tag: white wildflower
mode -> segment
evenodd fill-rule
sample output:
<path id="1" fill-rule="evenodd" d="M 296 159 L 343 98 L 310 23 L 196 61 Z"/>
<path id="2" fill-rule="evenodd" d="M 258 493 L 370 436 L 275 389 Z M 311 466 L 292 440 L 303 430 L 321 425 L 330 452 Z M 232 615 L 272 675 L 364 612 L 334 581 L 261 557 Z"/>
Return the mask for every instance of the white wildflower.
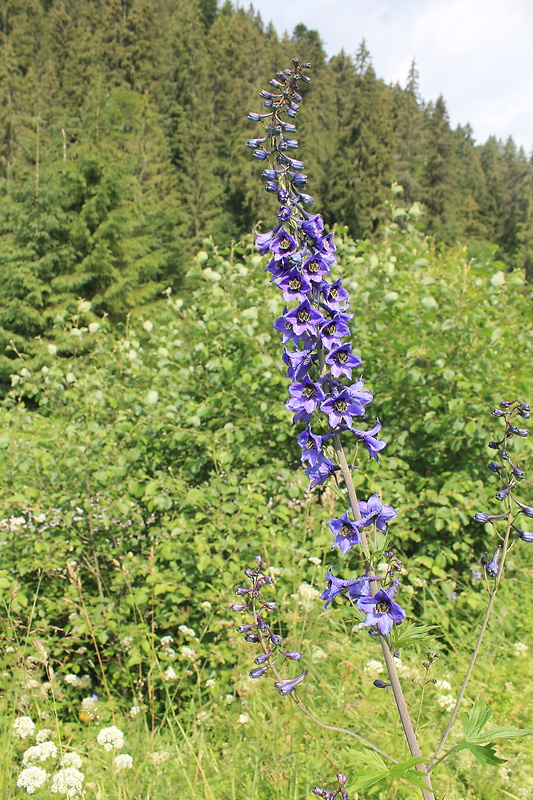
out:
<path id="1" fill-rule="evenodd" d="M 24 688 L 29 690 L 34 689 L 36 689 L 40 687 L 40 683 L 36 680 L 31 678 L 28 678 L 24 684 Z"/>
<path id="2" fill-rule="evenodd" d="M 66 768 L 70 767 L 75 769 L 80 770 L 82 766 L 82 759 L 77 752 L 68 752 L 63 755 L 60 762 L 62 767 Z"/>
<path id="3" fill-rule="evenodd" d="M 172 636 L 168 635 L 161 637 L 161 646 L 163 647 L 167 647 L 171 644 L 172 644 L 174 640 Z"/>
<path id="4" fill-rule="evenodd" d="M 524 655 L 525 653 L 528 649 L 528 645 L 524 643 L 520 642 L 515 642 L 512 646 L 514 647 L 513 648 L 517 654 Z"/>
<path id="5" fill-rule="evenodd" d="M 248 715 L 244 713 L 245 714 L 240 714 L 238 718 L 238 723 L 243 725 L 248 723 L 249 721 L 249 717 Z"/>
<path id="6" fill-rule="evenodd" d="M 384 665 L 380 662 L 371 658 L 366 664 L 364 668 L 364 672 L 369 673 L 373 673 L 377 674 L 384 673 L 385 669 Z"/>
<path id="7" fill-rule="evenodd" d="M 35 724 L 30 717 L 26 716 L 23 716 L 16 718 L 13 724 L 13 734 L 17 736 L 22 739 L 32 736 L 35 730 Z"/>
<path id="8" fill-rule="evenodd" d="M 183 635 L 191 638 L 195 638 L 196 636 L 194 629 L 187 627 L 189 626 L 183 625 L 179 625 L 178 629 Z"/>
<path id="9" fill-rule="evenodd" d="M 141 709 L 139 706 L 135 705 L 130 708 L 129 714 L 131 718 L 135 718 L 137 716 L 141 713 Z"/>
<path id="10" fill-rule="evenodd" d="M 70 798 L 83 794 L 82 786 L 84 779 L 84 775 L 78 770 L 72 767 L 68 767 L 61 770 L 53 776 L 50 791 L 53 793 L 58 793 L 63 794 Z"/>
<path id="11" fill-rule="evenodd" d="M 146 332 L 150 333 L 153 329 L 153 323 L 149 320 L 145 320 L 143 324 L 143 327 Z"/>
<path id="12" fill-rule="evenodd" d="M 91 678 L 89 675 L 86 674 L 78 678 L 78 686 L 83 689 L 87 689 L 91 688 L 92 683 Z"/>
<path id="13" fill-rule="evenodd" d="M 126 769 L 131 769 L 133 766 L 133 758 L 128 754 L 120 754 L 114 758 L 114 765 L 116 771 L 120 771 Z"/>
<path id="14" fill-rule="evenodd" d="M 327 658 L 327 654 L 321 647 L 317 645 L 313 645 L 311 649 L 311 660 L 314 662 L 322 659 Z"/>
<path id="15" fill-rule="evenodd" d="M 130 650 L 134 642 L 134 637 L 130 635 L 127 635 L 120 640 L 120 644 L 124 649 L 129 650 Z"/>
<path id="16" fill-rule="evenodd" d="M 157 766 L 166 762 L 170 757 L 170 753 L 167 751 L 158 751 L 148 754 L 148 757 L 152 764 L 152 765 Z"/>
<path id="17" fill-rule="evenodd" d="M 216 684 L 216 681 L 213 679 L 208 679 L 207 681 L 206 679 L 205 686 L 208 688 L 214 688 Z"/>
<path id="18" fill-rule="evenodd" d="M 199 605 L 205 610 L 207 610 L 211 609 L 212 605 L 209 601 L 204 601 Z"/>
<path id="19" fill-rule="evenodd" d="M 176 672 L 175 671 L 172 667 L 168 667 L 164 673 L 164 677 L 166 681 L 174 680 L 178 677 Z"/>
<path id="20" fill-rule="evenodd" d="M 186 658 L 193 660 L 194 659 L 196 655 L 196 651 L 190 647 L 184 646 L 180 649 L 181 654 Z"/>
<path id="21" fill-rule="evenodd" d="M 103 746 L 106 751 L 109 751 L 113 749 L 121 749 L 124 744 L 124 735 L 122 731 L 115 726 L 110 726 L 100 730 L 97 737 L 97 743 Z"/>
<path id="22" fill-rule="evenodd" d="M 201 710 L 197 715 L 196 720 L 199 724 L 208 720 L 210 716 L 208 712 L 204 710 Z"/>
<path id="23" fill-rule="evenodd" d="M 322 564 L 322 560 L 320 558 L 313 556 L 308 558 L 308 561 L 318 567 L 319 566 Z"/>
<path id="24" fill-rule="evenodd" d="M 88 329 L 90 333 L 95 333 L 99 330 L 100 326 L 98 322 L 92 322 L 88 325 Z"/>
<path id="25" fill-rule="evenodd" d="M 442 695 L 437 695 L 437 701 L 439 705 L 445 709 L 445 711 L 449 712 L 453 711 L 456 703 L 456 699 L 450 694 Z"/>
<path id="26" fill-rule="evenodd" d="M 447 690 L 449 691 L 452 688 L 449 682 L 445 680 L 438 680 L 435 682 L 435 686 L 440 689 Z"/>
<path id="27" fill-rule="evenodd" d="M 225 702 L 228 704 L 230 704 L 234 702 L 235 698 L 236 697 L 232 694 L 226 694 L 225 697 Z"/>
<path id="28" fill-rule="evenodd" d="M 79 679 L 77 675 L 73 674 L 67 674 L 64 678 L 65 683 L 72 686 L 78 686 L 79 684 Z"/>
<path id="29" fill-rule="evenodd" d="M 22 762 L 23 766 L 27 766 L 30 764 L 37 762 L 42 762 L 50 758 L 57 758 L 57 747 L 52 741 L 45 741 L 27 749 L 23 755 Z"/>
<path id="30" fill-rule="evenodd" d="M 305 611 L 310 611 L 314 608 L 315 604 L 320 598 L 320 592 L 314 587 L 304 582 L 300 586 L 297 593 L 290 596 L 297 599 L 299 605 L 303 607 Z"/>
<path id="31" fill-rule="evenodd" d="M 17 780 L 17 787 L 21 788 L 25 788 L 28 794 L 33 794 L 35 790 L 41 788 L 49 776 L 45 770 L 39 767 L 33 766 L 23 769 Z"/>
<path id="32" fill-rule="evenodd" d="M 36 743 L 40 743 L 44 742 L 53 738 L 53 731 L 48 728 L 44 728 L 37 732 L 35 737 Z"/>

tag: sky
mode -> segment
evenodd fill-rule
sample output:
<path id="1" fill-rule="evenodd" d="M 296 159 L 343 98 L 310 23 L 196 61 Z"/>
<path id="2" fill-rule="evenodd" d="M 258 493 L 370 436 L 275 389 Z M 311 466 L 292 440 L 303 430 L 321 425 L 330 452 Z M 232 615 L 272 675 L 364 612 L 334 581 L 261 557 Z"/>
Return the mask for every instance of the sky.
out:
<path id="1" fill-rule="evenodd" d="M 265 23 L 272 21 L 278 33 L 290 32 L 300 22 L 319 32 L 329 58 L 344 49 L 347 54 L 354 55 L 362 39 L 366 40 L 376 74 L 388 83 L 398 82 L 404 87 L 413 58 L 419 72 L 420 95 L 425 101 L 436 100 L 441 93 L 445 98 L 452 126 L 470 123 L 477 143 L 483 143 L 491 135 L 504 140 L 511 134 L 518 146 L 523 146 L 528 156 L 533 150 L 533 0 L 251 0 Z M 235 4 L 247 8 L 250 3 L 241 1 Z"/>

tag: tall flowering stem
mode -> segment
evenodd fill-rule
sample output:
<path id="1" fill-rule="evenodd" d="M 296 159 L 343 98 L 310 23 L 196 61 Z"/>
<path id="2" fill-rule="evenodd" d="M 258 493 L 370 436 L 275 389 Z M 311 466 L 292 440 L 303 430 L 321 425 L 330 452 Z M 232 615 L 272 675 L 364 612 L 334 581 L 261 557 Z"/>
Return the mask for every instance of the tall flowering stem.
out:
<path id="1" fill-rule="evenodd" d="M 359 501 L 341 441 L 341 434 L 347 434 L 377 462 L 386 442 L 378 438 L 382 426 L 378 418 L 371 428 L 361 429 L 357 420 L 365 418 L 367 407 L 374 398 L 356 372 L 363 363 L 346 339 L 349 335 L 349 297 L 340 280 L 331 281 L 331 268 L 337 261 L 332 233 L 326 233 L 322 217 L 309 211 L 315 200 L 304 191 L 307 181 L 302 162 L 290 155 L 299 145 L 292 136 L 301 101 L 300 84 L 310 84 L 310 78 L 303 72 L 311 67 L 294 59 L 293 68 L 278 72 L 270 82 L 271 89 L 260 92 L 266 112 L 248 114 L 249 119 L 262 125 L 262 135 L 247 142 L 255 158 L 265 163 L 263 174 L 266 190 L 276 196 L 278 202 L 277 223 L 271 231 L 257 234 L 256 245 L 262 255 L 270 254 L 267 269 L 288 305 L 273 326 L 282 335 L 283 357 L 291 383 L 286 407 L 294 414 L 293 421 L 305 426 L 297 438 L 311 488 L 323 484 L 337 472 L 342 473 L 350 508 L 328 524 L 334 536 L 332 545 L 345 555 L 354 547 L 360 552 L 364 567 L 364 575 L 344 580 L 330 572 L 325 576 L 329 586 L 322 595 L 326 606 L 343 591 L 366 615 L 365 626 L 379 638 L 405 735 L 412 755 L 421 758 L 421 753 L 396 671 L 388 637 L 392 627 L 405 617 L 405 612 L 395 599 L 400 583 L 392 566 L 383 580 L 372 574 L 373 564 L 385 552 L 376 545 L 378 531 L 386 543 L 387 524 L 398 515 L 393 508 L 382 504 L 380 495 L 373 495 L 366 501 Z M 425 765 L 419 764 L 416 768 L 425 774 L 427 789 L 422 792 L 425 800 L 434 798 Z M 374 535 L 371 548 L 366 529 Z"/>

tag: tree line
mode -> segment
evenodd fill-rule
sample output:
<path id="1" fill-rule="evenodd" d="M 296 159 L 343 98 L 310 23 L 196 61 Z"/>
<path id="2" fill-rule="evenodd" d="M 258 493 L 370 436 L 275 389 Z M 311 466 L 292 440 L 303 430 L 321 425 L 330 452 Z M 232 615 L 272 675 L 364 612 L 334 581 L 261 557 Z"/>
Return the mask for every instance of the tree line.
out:
<path id="1" fill-rule="evenodd" d="M 258 92 L 278 70 L 296 57 L 312 64 L 312 87 L 305 91 L 297 136 L 309 181 L 309 189 L 328 224 L 341 223 L 357 238 L 375 237 L 386 217 L 391 183 L 403 186 L 406 202 L 421 201 L 426 208 L 425 230 L 443 243 L 465 242 L 472 256 L 496 253 L 510 267 L 533 271 L 533 162 L 511 139 L 476 143 L 469 125 L 451 130 L 444 97 L 428 104 L 420 97 L 415 63 L 403 86 L 387 84 L 376 76 L 364 40 L 352 57 L 343 52 L 328 60 L 317 32 L 298 24 L 291 36 L 281 36 L 253 10 L 236 9 L 228 2 L 218 8 L 216 0 L 0 0 L 0 43 L 3 65 L 0 77 L 0 368 L 3 374 L 31 339 L 44 335 L 76 310 L 80 296 L 92 303 L 92 312 L 120 319 L 129 310 L 155 301 L 166 287 L 179 288 L 188 256 L 209 236 L 222 247 L 259 224 L 266 230 L 272 218 L 272 199 L 261 190 L 257 166 L 244 142 L 258 130 L 245 118 L 249 110 L 260 110 Z"/>

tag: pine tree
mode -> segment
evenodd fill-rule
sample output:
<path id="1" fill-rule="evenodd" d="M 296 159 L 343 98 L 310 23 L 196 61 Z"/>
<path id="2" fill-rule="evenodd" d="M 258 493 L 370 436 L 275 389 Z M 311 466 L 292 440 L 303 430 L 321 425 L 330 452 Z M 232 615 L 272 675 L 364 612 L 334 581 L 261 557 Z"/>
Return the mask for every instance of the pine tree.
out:
<path id="1" fill-rule="evenodd" d="M 426 153 L 422 181 L 423 192 L 422 199 L 428 211 L 427 220 L 427 230 L 438 238 L 446 242 L 455 242 L 458 230 L 455 212 L 455 203 L 457 195 L 456 170 L 453 136 L 450 128 L 448 115 L 444 98 L 440 95 L 434 106 L 427 108 L 427 128 Z"/>

